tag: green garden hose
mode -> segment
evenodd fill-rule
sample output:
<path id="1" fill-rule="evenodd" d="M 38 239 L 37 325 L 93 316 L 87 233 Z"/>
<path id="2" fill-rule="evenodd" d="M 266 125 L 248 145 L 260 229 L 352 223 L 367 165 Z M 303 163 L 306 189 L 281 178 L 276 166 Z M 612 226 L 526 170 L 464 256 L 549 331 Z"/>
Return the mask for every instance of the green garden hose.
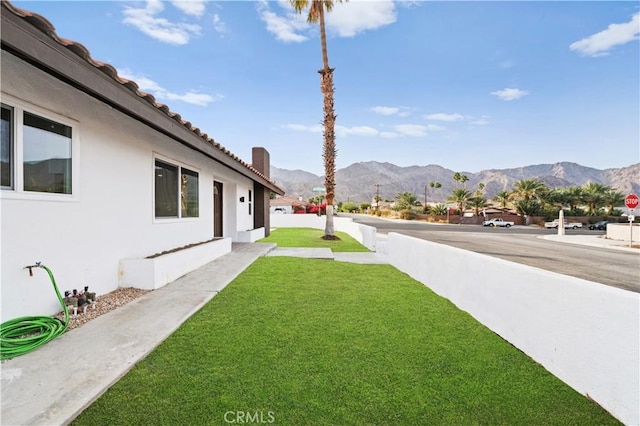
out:
<path id="1" fill-rule="evenodd" d="M 28 316 L 13 319 L 0 324 L 0 359 L 3 360 L 13 358 L 29 352 L 47 343 L 65 332 L 67 328 L 69 320 L 69 315 L 68 310 L 58 289 L 53 274 L 49 268 L 39 263 L 26 267 L 31 274 L 33 268 L 37 267 L 42 268 L 48 273 L 59 301 L 63 308 L 65 316 L 64 322 L 58 319 L 48 316 Z"/>

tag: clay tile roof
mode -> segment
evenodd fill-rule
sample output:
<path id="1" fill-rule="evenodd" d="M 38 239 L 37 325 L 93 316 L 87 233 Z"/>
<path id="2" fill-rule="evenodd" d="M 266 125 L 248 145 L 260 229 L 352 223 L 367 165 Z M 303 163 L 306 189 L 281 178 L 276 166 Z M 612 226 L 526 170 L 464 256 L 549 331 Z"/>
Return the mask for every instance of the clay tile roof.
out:
<path id="1" fill-rule="evenodd" d="M 190 122 L 182 119 L 180 115 L 171 111 L 167 105 L 157 102 L 154 96 L 148 93 L 141 91 L 138 85 L 134 81 L 123 78 L 119 76 L 116 68 L 109 64 L 93 59 L 89 51 L 85 46 L 78 42 L 60 37 L 56 32 L 54 26 L 44 17 L 38 14 L 16 7 L 7 0 L 1 0 L 2 6 L 15 15 L 21 18 L 58 43 L 106 75 L 119 84 L 131 91 L 154 107 L 161 111 L 169 117 L 184 126 L 193 133 L 207 143 L 213 146 L 249 170 L 256 175 L 278 187 L 274 182 L 249 164 L 239 158 L 206 134 L 193 126 Z"/>

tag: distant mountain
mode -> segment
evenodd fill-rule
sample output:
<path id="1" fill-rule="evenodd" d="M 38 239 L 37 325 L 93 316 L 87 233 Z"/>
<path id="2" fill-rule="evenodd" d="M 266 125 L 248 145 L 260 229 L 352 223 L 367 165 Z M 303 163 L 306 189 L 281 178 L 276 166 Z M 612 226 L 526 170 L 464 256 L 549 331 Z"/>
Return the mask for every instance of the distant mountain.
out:
<path id="1" fill-rule="evenodd" d="M 378 190 L 382 199 L 394 199 L 398 193 L 407 191 L 416 194 L 420 200 L 424 199 L 425 185 L 432 181 L 441 183 L 442 187 L 438 189 L 427 188 L 428 201 L 443 202 L 456 186 L 456 182 L 452 178 L 455 172 L 437 165 L 402 167 L 389 163 L 371 162 L 356 163 L 336 171 L 336 201 L 370 202 Z M 551 188 L 585 184 L 589 182 L 596 182 L 610 186 L 623 193 L 640 193 L 640 163 L 626 167 L 600 170 L 569 162 L 562 162 L 553 164 L 532 165 L 513 169 L 496 169 L 484 170 L 477 173 L 461 172 L 470 178 L 465 187 L 474 190 L 480 182 L 484 183 L 486 198 L 492 198 L 500 190 L 510 190 L 514 182 L 528 178 L 538 178 Z M 305 171 L 281 169 L 271 166 L 271 178 L 286 191 L 287 195 L 307 199 L 313 196 L 313 187 L 324 185 L 324 178 Z"/>

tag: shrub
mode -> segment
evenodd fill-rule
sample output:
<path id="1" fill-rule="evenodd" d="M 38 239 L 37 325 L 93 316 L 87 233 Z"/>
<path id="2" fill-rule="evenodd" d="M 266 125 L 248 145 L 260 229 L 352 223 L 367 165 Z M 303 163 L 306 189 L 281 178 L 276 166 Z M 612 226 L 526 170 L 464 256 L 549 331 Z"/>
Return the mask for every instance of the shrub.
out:
<path id="1" fill-rule="evenodd" d="M 400 219 L 411 220 L 415 220 L 417 216 L 416 213 L 411 210 L 401 210 L 399 213 L 399 215 Z"/>

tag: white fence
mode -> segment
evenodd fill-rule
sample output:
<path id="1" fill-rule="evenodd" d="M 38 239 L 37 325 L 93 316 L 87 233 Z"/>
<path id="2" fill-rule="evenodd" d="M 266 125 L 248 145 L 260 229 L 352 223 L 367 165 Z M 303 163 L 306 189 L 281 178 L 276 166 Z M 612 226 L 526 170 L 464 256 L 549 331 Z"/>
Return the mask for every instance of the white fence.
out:
<path id="1" fill-rule="evenodd" d="M 388 246 L 390 263 L 469 313 L 482 323 L 521 350 L 577 391 L 590 397 L 623 422 L 630 425 L 640 425 L 640 294 L 635 293 L 464 250 L 390 232 Z"/>
<path id="2" fill-rule="evenodd" d="M 347 233 L 370 250 L 376 251 L 376 228 L 369 226 L 356 223 L 350 218 L 334 217 L 334 230 Z M 319 216 L 312 214 L 270 214 L 270 226 L 273 228 L 295 227 L 321 229 L 325 229 L 326 220 L 326 216 Z"/>
<path id="3" fill-rule="evenodd" d="M 631 227 L 629 223 L 623 224 L 622 223 L 618 224 L 611 223 L 607 225 L 606 232 L 607 238 L 615 240 L 629 241 L 631 236 L 634 244 L 640 244 L 640 224 L 634 224 Z"/>

